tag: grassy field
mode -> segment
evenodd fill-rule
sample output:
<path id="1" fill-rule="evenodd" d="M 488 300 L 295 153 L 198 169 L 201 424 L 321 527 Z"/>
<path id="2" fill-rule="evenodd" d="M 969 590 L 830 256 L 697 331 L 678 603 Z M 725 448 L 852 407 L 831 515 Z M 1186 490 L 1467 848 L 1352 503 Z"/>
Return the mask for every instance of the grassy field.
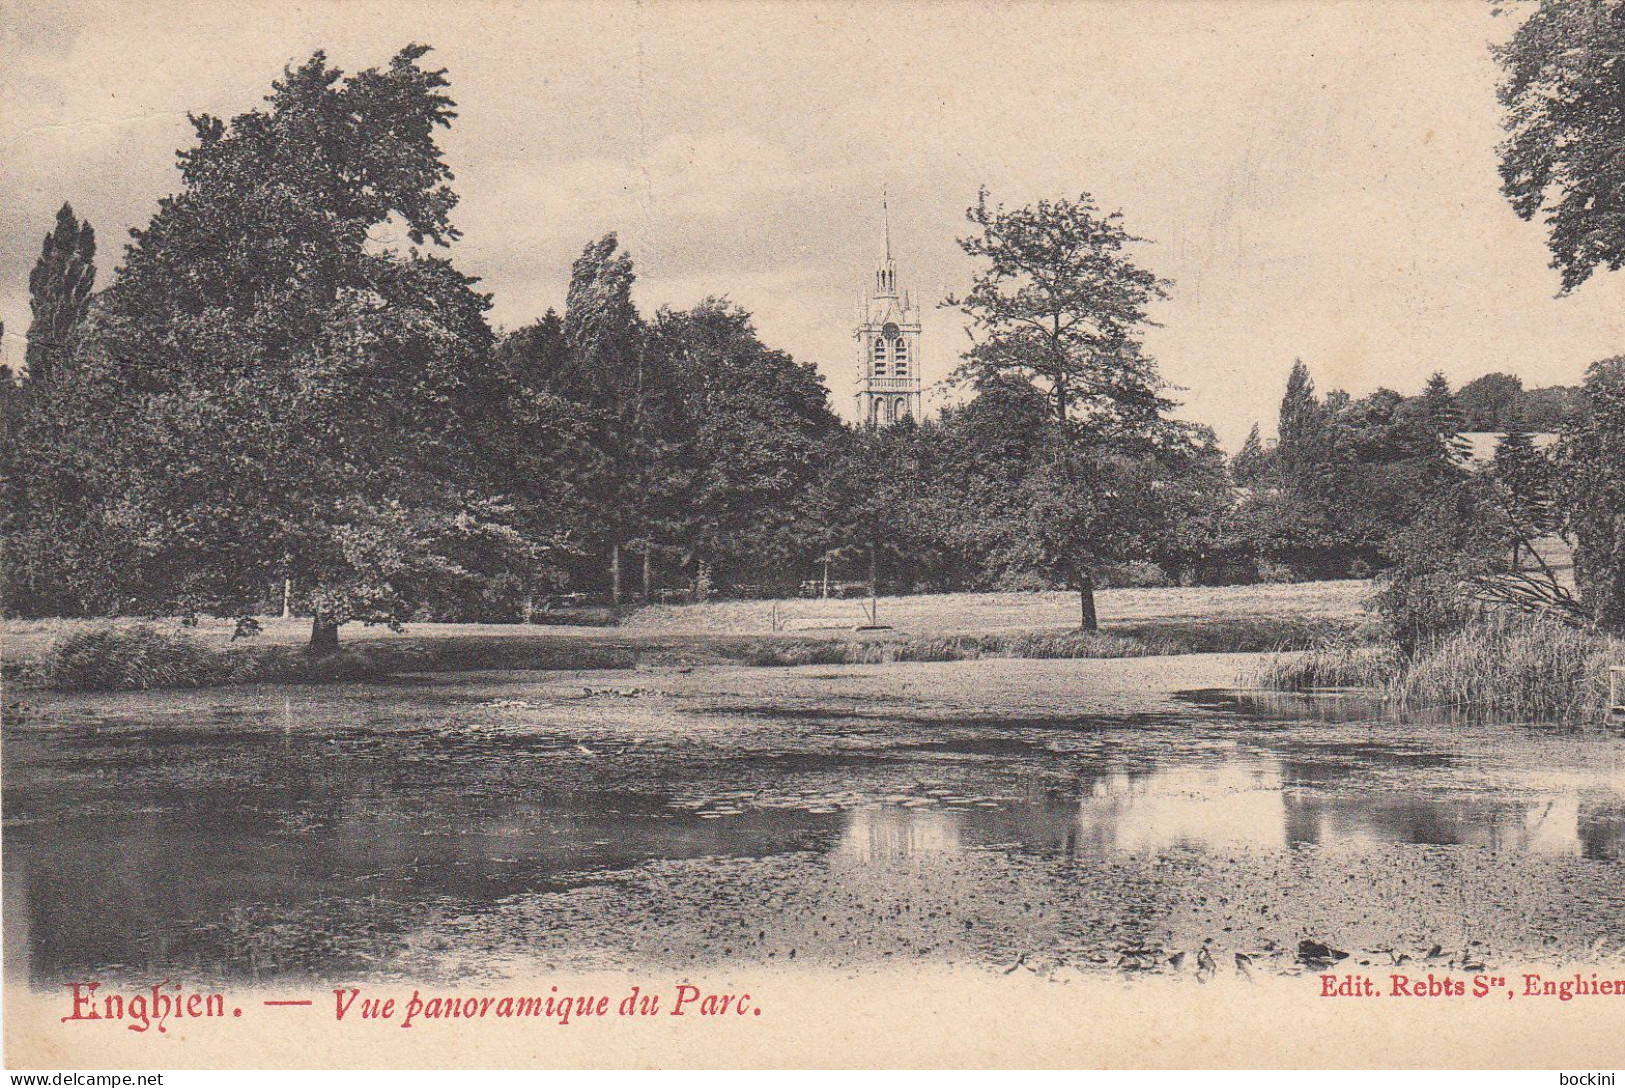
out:
<path id="1" fill-rule="evenodd" d="M 1141 628 L 1149 624 L 1185 624 L 1235 620 L 1312 620 L 1357 621 L 1371 586 L 1362 580 L 1220 587 L 1103 589 L 1096 595 L 1100 621 L 1105 630 Z M 878 599 L 878 622 L 914 636 L 968 635 L 1066 629 L 1078 625 L 1079 597 L 1072 592 L 931 594 Z M 865 622 L 866 600 L 789 599 L 646 607 L 631 615 L 624 626 L 629 630 L 699 634 L 844 633 Z"/>
<path id="2" fill-rule="evenodd" d="M 320 659 L 303 653 L 310 629 L 306 620 L 267 619 L 259 636 L 234 641 L 231 621 L 205 620 L 186 628 L 177 621 L 6 621 L 0 628 L 0 660 L 9 679 L 66 690 L 204 686 L 260 682 L 318 682 L 378 678 L 406 673 L 500 670 L 628 669 L 644 666 L 859 664 L 1011 658 L 1100 658 L 1303 649 L 1358 634 L 1365 583 L 1351 582 L 1249 587 L 1108 590 L 1099 594 L 1103 631 L 1086 635 L 1076 631 L 1072 594 L 955 594 L 881 599 L 881 630 L 854 631 L 864 617 L 856 601 L 759 601 L 653 607 L 634 612 L 618 628 L 417 623 L 400 632 L 357 624 L 343 628 L 341 653 Z"/>

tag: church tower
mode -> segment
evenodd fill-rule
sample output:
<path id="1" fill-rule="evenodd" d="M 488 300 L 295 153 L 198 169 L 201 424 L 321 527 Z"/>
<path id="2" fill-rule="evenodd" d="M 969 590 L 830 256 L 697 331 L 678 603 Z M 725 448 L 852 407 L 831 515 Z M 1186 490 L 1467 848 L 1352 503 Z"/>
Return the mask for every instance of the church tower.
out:
<path id="1" fill-rule="evenodd" d="M 865 291 L 859 310 L 859 323 L 855 334 L 858 346 L 857 407 L 860 419 L 869 426 L 885 426 L 906 418 L 922 419 L 922 397 L 919 314 L 906 291 L 900 292 L 889 238 L 889 210 L 883 199 L 885 223 L 885 256 L 875 274 L 873 288 Z"/>

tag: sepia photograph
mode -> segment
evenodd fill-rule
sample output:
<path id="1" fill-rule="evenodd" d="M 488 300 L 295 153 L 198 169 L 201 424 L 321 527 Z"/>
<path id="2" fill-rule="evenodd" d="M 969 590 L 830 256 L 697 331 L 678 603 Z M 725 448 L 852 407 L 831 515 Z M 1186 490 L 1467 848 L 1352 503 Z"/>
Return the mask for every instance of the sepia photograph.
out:
<path id="1" fill-rule="evenodd" d="M 807 0 L 246 0 L 0 0 L 0 676 L 0 901 L 6 1069 L 919 1068 L 1605 1070 L 1625 1062 L 1625 0 Z"/>

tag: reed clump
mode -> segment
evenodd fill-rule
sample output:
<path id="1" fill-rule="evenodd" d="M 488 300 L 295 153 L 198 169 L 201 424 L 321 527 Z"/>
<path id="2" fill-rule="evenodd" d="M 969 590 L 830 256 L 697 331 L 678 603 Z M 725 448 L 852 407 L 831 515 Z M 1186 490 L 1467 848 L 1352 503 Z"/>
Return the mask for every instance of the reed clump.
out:
<path id="1" fill-rule="evenodd" d="M 115 626 L 111 624 L 70 633 L 56 640 L 36 667 L 38 682 L 59 691 L 107 691 L 202 687 L 221 682 L 225 671 L 221 657 L 184 633 L 164 633 L 149 625 Z"/>
<path id="2" fill-rule="evenodd" d="M 1305 691 L 1350 688 L 1385 689 L 1404 667 L 1402 659 L 1396 648 L 1341 641 L 1326 641 L 1294 654 L 1279 654 L 1268 659 L 1244 678 L 1248 685 L 1272 690 L 1301 692 Z"/>
<path id="3" fill-rule="evenodd" d="M 1485 611 L 1454 632 L 1422 645 L 1408 658 L 1391 645 L 1365 645 L 1333 641 L 1299 653 L 1274 657 L 1242 679 L 1248 685 L 1282 692 L 1337 688 L 1367 688 L 1381 694 L 1389 711 L 1398 715 L 1440 711 L 1482 720 L 1598 722 L 1607 718 L 1607 666 L 1625 661 L 1625 643 L 1609 636 L 1546 618 Z"/>
<path id="4" fill-rule="evenodd" d="M 1601 720 L 1606 714 L 1608 665 L 1621 660 L 1622 645 L 1615 639 L 1549 619 L 1487 615 L 1420 651 L 1387 685 L 1386 695 L 1398 712 L 1456 708 L 1477 716 L 1516 720 Z"/>

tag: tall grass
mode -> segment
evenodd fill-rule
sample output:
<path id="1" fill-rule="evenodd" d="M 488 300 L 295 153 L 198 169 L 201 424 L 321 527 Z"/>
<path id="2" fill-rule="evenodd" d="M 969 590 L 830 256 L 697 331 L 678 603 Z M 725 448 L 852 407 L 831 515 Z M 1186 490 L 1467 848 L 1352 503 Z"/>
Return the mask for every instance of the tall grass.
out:
<path id="1" fill-rule="evenodd" d="M 1417 654 L 1387 686 L 1389 701 L 1400 712 L 1434 709 L 1459 709 L 1475 716 L 1522 720 L 1601 720 L 1606 713 L 1608 665 L 1620 661 L 1625 648 L 1616 640 L 1547 620 L 1487 615 Z"/>
<path id="2" fill-rule="evenodd" d="M 125 627 L 108 625 L 71 633 L 55 641 L 37 667 L 37 680 L 59 691 L 144 690 L 154 688 L 202 687 L 221 681 L 225 672 L 221 656 L 207 649 L 188 635 L 163 633 L 148 625 Z"/>
<path id="3" fill-rule="evenodd" d="M 355 640 L 334 654 L 313 656 L 297 645 L 273 645 L 225 649 L 212 648 L 184 632 L 167 633 L 151 626 L 107 625 L 71 631 L 53 642 L 39 660 L 23 668 L 22 677 L 31 685 L 65 692 L 120 691 L 263 683 L 329 683 L 378 679 L 402 673 L 463 671 L 628 669 L 640 661 L 638 650 L 613 643 L 546 635 L 523 638 L 477 636 L 404 640 Z"/>
<path id="4" fill-rule="evenodd" d="M 977 660 L 987 658 L 1024 658 L 1051 659 L 1136 657 L 1189 652 L 1184 645 L 1168 639 L 1126 636 L 1105 632 L 1062 631 L 977 635 L 963 635 L 867 640 L 802 639 L 753 644 L 747 648 L 744 660 L 751 665 L 771 667 L 827 664 L 878 664 Z"/>
<path id="5" fill-rule="evenodd" d="M 1625 642 L 1549 620 L 1502 613 L 1484 613 L 1453 634 L 1425 646 L 1408 660 L 1393 648 L 1330 642 L 1299 654 L 1274 658 L 1242 678 L 1245 684 L 1275 690 L 1297 691 L 1360 686 L 1380 692 L 1390 712 L 1401 715 L 1437 711 L 1483 720 L 1596 722 L 1606 718 L 1608 665 L 1625 661 Z"/>
<path id="6" fill-rule="evenodd" d="M 1357 644 L 1345 641 L 1325 641 L 1296 654 L 1279 654 L 1269 658 L 1242 678 L 1246 685 L 1274 690 L 1298 692 L 1342 688 L 1362 688 L 1385 689 L 1404 667 L 1399 654 L 1395 648 Z"/>

